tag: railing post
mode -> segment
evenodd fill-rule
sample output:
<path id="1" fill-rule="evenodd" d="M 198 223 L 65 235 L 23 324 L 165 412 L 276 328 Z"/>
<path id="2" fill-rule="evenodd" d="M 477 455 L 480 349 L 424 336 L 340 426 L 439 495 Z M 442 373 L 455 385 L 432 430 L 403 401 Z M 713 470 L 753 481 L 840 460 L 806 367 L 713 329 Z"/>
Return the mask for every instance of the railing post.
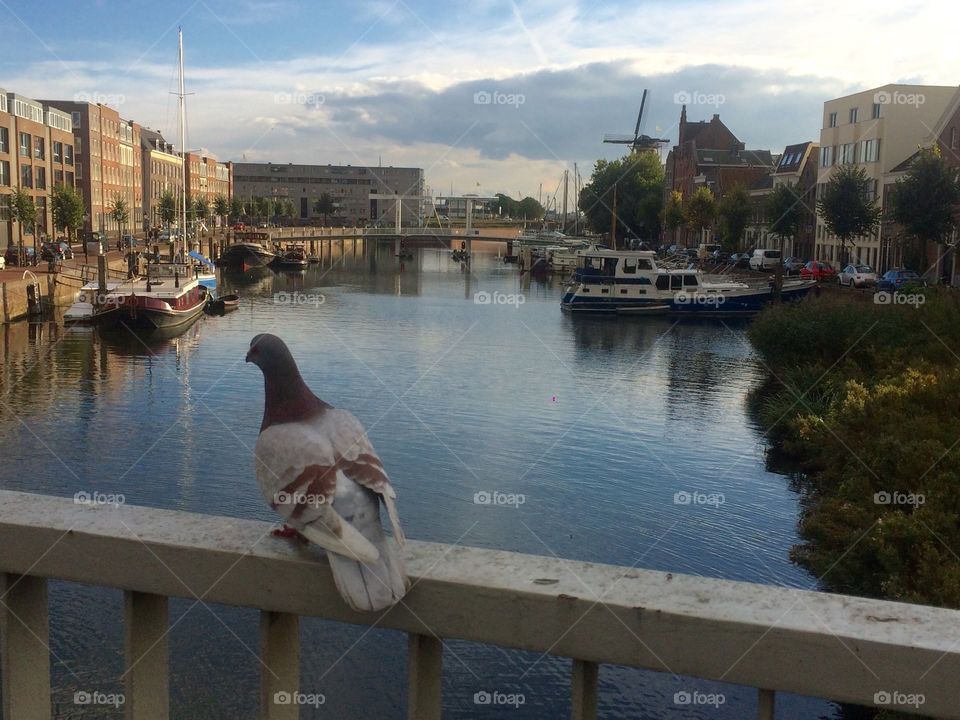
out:
<path id="1" fill-rule="evenodd" d="M 417 634 L 410 634 L 408 659 L 409 689 L 408 720 L 440 720 L 442 708 L 442 657 L 443 645 L 441 641 L 433 636 Z"/>
<path id="2" fill-rule="evenodd" d="M 260 611 L 261 664 L 261 710 L 260 717 L 264 720 L 298 720 L 300 708 L 296 701 L 296 695 L 299 691 L 299 617 L 293 614 L 267 611 Z"/>
<path id="3" fill-rule="evenodd" d="M 47 582 L 45 578 L 0 573 L 0 662 L 2 670 L 3 717 L 18 720 L 49 720 L 51 716 L 51 698 Z"/>
<path id="4" fill-rule="evenodd" d="M 573 659 L 572 664 L 571 684 L 572 696 L 572 709 L 571 714 L 572 720 L 596 720 L 597 708 L 598 664 L 591 662 Z"/>
<path id="5" fill-rule="evenodd" d="M 168 629 L 168 599 L 164 596 L 128 591 L 124 591 L 124 639 L 126 667 L 125 719 L 130 720 L 163 720 L 169 716 L 169 644 L 167 639 Z"/>
<path id="6" fill-rule="evenodd" d="M 757 720 L 774 720 L 775 716 L 775 691 L 760 688 L 758 691 L 758 707 Z"/>

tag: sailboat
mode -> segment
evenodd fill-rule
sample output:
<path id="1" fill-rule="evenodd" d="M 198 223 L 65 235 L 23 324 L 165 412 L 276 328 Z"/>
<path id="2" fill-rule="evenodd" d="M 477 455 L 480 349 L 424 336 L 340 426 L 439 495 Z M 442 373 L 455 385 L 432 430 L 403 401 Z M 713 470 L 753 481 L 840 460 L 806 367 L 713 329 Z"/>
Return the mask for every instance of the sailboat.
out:
<path id="1" fill-rule="evenodd" d="M 208 287 L 200 280 L 200 266 L 183 260 L 185 248 L 179 248 L 180 243 L 186 243 L 186 175 L 184 82 L 182 29 L 178 29 L 179 98 L 181 151 L 183 155 L 181 174 L 183 189 L 181 194 L 180 221 L 181 233 L 174 245 L 173 261 L 148 263 L 146 267 L 146 276 L 121 283 L 104 295 L 96 319 L 101 326 L 148 330 L 167 329 L 185 329 L 200 316 L 209 298 Z"/>

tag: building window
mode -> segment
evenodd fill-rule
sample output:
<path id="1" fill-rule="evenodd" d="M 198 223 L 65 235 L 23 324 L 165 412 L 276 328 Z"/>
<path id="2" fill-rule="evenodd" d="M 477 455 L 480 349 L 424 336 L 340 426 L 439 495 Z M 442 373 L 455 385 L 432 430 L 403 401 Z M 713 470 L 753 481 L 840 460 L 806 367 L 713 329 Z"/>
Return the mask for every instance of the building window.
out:
<path id="1" fill-rule="evenodd" d="M 820 163 L 821 167 L 831 167 L 834 163 L 834 146 L 825 146 L 821 148 L 821 161 Z"/>
<path id="2" fill-rule="evenodd" d="M 845 143 L 840 146 L 840 156 L 838 159 L 838 164 L 853 164 L 855 161 L 855 145 L 852 143 Z"/>
<path id="3" fill-rule="evenodd" d="M 62 170 L 58 170 L 54 169 L 54 185 L 63 185 L 64 181 L 64 174 Z"/>
<path id="4" fill-rule="evenodd" d="M 69 145 L 64 145 L 64 163 L 68 165 L 73 165 L 74 161 L 73 152 L 73 146 Z"/>
<path id="5" fill-rule="evenodd" d="M 34 136 L 33 140 L 34 154 L 34 158 L 42 160 L 45 159 L 45 150 L 44 137 Z"/>
<path id="6" fill-rule="evenodd" d="M 0 127 L 0 152 L 7 153 L 9 152 L 9 133 L 8 128 L 4 127 Z"/>
<path id="7" fill-rule="evenodd" d="M 20 185 L 23 187 L 33 188 L 33 183 L 32 166 L 28 165 L 22 165 L 20 169 L 21 170 Z"/>
<path id="8" fill-rule="evenodd" d="M 874 162 L 878 161 L 879 151 L 879 140 L 875 139 L 863 141 L 861 144 L 861 162 Z"/>
<path id="9" fill-rule="evenodd" d="M 30 135 L 27 133 L 19 133 L 19 153 L 21 157 L 30 157 Z"/>
<path id="10" fill-rule="evenodd" d="M 828 118 L 828 127 L 832 128 L 837 127 L 837 112 L 830 112 Z"/>
<path id="11" fill-rule="evenodd" d="M 849 114 L 849 123 L 853 124 L 858 122 L 858 108 L 855 107 L 850 109 Z"/>
<path id="12" fill-rule="evenodd" d="M 74 173 L 70 172 L 65 172 L 65 178 L 66 184 L 71 187 L 75 187 Z"/>
<path id="13" fill-rule="evenodd" d="M 77 111 L 71 112 L 71 115 L 73 128 L 81 128 L 81 113 Z"/>
<path id="14" fill-rule="evenodd" d="M 46 185 L 45 168 L 41 167 L 37 167 L 35 173 L 35 185 L 36 189 L 46 189 Z"/>
<path id="15" fill-rule="evenodd" d="M 62 162 L 63 152 L 63 144 L 55 140 L 52 145 L 52 150 L 53 156 L 52 158 L 53 162 Z"/>
<path id="16" fill-rule="evenodd" d="M 879 119 L 881 116 L 881 103 L 874 103 L 872 107 L 872 119 Z"/>
<path id="17" fill-rule="evenodd" d="M 10 167 L 10 163 L 7 161 L 0 161 L 0 186 L 11 186 Z"/>

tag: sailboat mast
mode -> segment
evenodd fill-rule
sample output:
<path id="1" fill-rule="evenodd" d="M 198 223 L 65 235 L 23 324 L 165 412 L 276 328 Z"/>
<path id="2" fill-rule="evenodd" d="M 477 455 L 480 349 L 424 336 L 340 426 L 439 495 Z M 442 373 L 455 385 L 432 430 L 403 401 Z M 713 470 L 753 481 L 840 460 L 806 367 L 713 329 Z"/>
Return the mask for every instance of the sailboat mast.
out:
<path id="1" fill-rule="evenodd" d="M 178 27 L 178 57 L 179 79 L 179 89 L 178 94 L 179 106 L 180 142 L 182 156 L 181 173 L 182 192 L 181 197 L 181 235 L 185 249 L 187 240 L 186 234 L 187 200 L 187 177 L 186 166 L 188 162 L 185 141 L 185 98 L 184 75 L 182 29 Z"/>
<path id="2" fill-rule="evenodd" d="M 564 169 L 564 181 L 563 204 L 563 217 L 561 223 L 561 232 L 565 232 L 566 230 L 567 211 L 568 191 L 568 185 L 569 173 L 568 169 Z"/>

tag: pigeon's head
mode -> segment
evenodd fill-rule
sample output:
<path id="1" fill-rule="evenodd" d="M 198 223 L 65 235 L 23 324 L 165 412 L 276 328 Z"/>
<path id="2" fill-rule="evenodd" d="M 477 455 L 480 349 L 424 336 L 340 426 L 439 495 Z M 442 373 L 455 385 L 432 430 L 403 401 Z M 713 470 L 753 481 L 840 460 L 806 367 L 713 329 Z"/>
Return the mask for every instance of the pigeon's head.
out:
<path id="1" fill-rule="evenodd" d="M 295 365 L 291 354 L 285 342 L 274 334 L 264 333 L 255 336 L 251 341 L 245 360 L 254 363 L 266 374 L 281 371 L 288 370 L 291 365 Z"/>

